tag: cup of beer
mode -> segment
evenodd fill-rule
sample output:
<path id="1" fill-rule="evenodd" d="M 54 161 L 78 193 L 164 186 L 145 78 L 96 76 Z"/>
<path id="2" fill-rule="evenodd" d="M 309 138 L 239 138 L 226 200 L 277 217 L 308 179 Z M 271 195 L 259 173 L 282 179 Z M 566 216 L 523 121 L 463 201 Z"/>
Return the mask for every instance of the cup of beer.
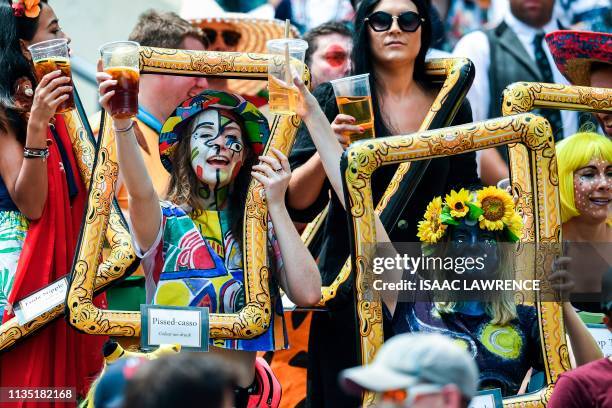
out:
<path id="1" fill-rule="evenodd" d="M 104 71 L 112 76 L 113 80 L 117 80 L 117 85 L 109 88 L 109 92 L 114 89 L 115 93 L 111 98 L 109 102 L 111 110 L 111 116 L 122 119 L 133 117 L 137 115 L 138 111 L 139 71 L 139 43 L 131 41 L 118 41 L 105 44 L 100 48 Z"/>
<path id="2" fill-rule="evenodd" d="M 69 56 L 68 43 L 66 39 L 54 39 L 37 43 L 32 45 L 28 48 L 32 56 L 35 73 L 38 81 L 40 81 L 44 75 L 57 70 L 61 70 L 62 76 L 66 76 L 71 79 L 70 83 L 65 85 L 73 86 L 71 74 L 71 68 Z M 57 113 L 62 113 L 75 108 L 74 97 L 74 93 L 70 91 L 68 99 L 61 103 L 57 109 Z"/>
<path id="3" fill-rule="evenodd" d="M 269 104 L 271 113 L 283 115 L 292 115 L 296 114 L 299 92 L 297 88 L 293 83 L 293 72 L 294 70 L 301 79 L 304 71 L 304 62 L 305 52 L 308 47 L 308 43 L 304 40 L 298 39 L 284 38 L 286 39 L 276 39 L 267 41 L 267 49 L 271 57 L 269 61 L 268 68 Z"/>
<path id="4" fill-rule="evenodd" d="M 354 133 L 352 132 L 347 135 L 351 143 L 358 140 L 375 138 L 373 112 L 369 80 L 369 74 L 363 74 L 344 78 L 331 81 L 337 104 L 340 113 L 352 116 L 355 120 L 354 124 L 364 129 L 364 133 Z"/>

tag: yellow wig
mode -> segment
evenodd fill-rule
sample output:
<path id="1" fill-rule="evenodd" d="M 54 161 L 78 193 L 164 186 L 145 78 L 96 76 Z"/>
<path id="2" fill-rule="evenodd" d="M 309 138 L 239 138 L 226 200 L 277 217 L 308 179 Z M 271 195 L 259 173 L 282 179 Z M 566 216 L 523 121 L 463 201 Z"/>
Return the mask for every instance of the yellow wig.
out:
<path id="1" fill-rule="evenodd" d="M 612 162 L 612 141 L 606 137 L 597 133 L 587 132 L 577 133 L 568 138 L 563 140 L 556 145 L 556 152 L 558 169 L 561 206 L 561 217 L 563 223 L 580 214 L 575 205 L 574 194 L 574 172 L 579 169 L 588 165 L 589 162 L 594 159 L 600 159 L 608 162 Z"/>

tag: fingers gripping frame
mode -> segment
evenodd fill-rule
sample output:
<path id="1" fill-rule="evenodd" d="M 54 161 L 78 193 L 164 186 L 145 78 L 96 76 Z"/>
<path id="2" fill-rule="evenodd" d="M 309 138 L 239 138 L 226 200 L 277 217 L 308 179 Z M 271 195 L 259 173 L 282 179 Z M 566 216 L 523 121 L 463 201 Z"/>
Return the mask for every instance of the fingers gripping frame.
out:
<path id="1" fill-rule="evenodd" d="M 474 75 L 474 65 L 466 58 L 450 58 L 448 59 L 436 59 L 427 61 L 427 75 L 443 83 L 438 94 L 420 127 L 420 131 L 445 127 L 450 125 L 461 105 L 472 83 Z M 411 163 L 404 163 L 400 165 L 376 208 L 376 212 L 387 229 L 393 228 L 411 193 L 418 180 L 427 167 L 427 161 L 423 161 L 413 168 L 413 172 L 408 173 L 411 167 Z M 331 285 L 322 288 L 322 295 L 318 306 L 323 307 L 335 298 L 341 285 L 348 284 L 352 269 L 351 258 L 347 259 L 341 270 Z M 313 234 L 312 230 L 308 230 L 309 236 Z"/>
<path id="2" fill-rule="evenodd" d="M 352 258 L 355 266 L 357 311 L 362 364 L 371 363 L 376 352 L 383 342 L 382 305 L 379 295 L 371 290 L 374 277 L 372 270 L 372 246 L 367 244 L 376 242 L 371 183 L 371 176 L 378 167 L 395 163 L 423 160 L 462 153 L 510 143 L 519 143 L 525 146 L 528 153 L 526 165 L 530 167 L 527 174 L 534 187 L 530 201 L 531 209 L 524 215 L 533 219 L 537 242 L 558 242 L 560 238 L 560 222 L 555 155 L 549 154 L 553 147 L 551 128 L 546 120 L 533 114 L 523 114 L 514 116 L 403 136 L 396 136 L 364 142 L 350 147 L 343 157 L 341 169 L 344 174 L 346 202 L 350 204 L 355 245 L 352 249 Z M 538 392 L 523 396 L 506 399 L 503 403 L 508 406 L 543 406 L 552 391 L 552 383 L 561 368 L 568 369 L 569 362 L 565 337 L 558 335 L 562 321 L 558 304 L 538 302 L 537 307 L 548 385 Z M 544 259 L 531 259 L 531 266 L 536 274 L 543 276 Z M 371 406 L 374 402 L 374 395 L 367 392 L 364 396 L 364 406 Z"/>
<path id="3" fill-rule="evenodd" d="M 118 336 L 140 336 L 141 313 L 98 309 L 92 302 L 93 293 L 102 241 L 101 237 L 109 218 L 109 206 L 117 174 L 116 156 L 113 132 L 107 127 L 103 134 L 93 172 L 92 187 L 90 193 L 88 219 L 76 252 L 73 277 L 67 300 L 70 324 L 85 333 Z M 268 284 L 270 272 L 267 265 L 267 210 L 263 188 L 260 183 L 252 179 L 248 192 L 244 215 L 244 236 L 243 259 L 245 267 L 245 307 L 237 314 L 210 314 L 210 338 L 253 338 L 269 328 L 272 308 Z M 202 76 L 214 76 L 266 80 L 270 55 L 262 54 L 229 53 L 196 51 L 141 47 L 140 68 L 142 74 L 160 74 Z M 266 150 L 272 145 L 287 154 L 291 148 L 300 120 L 297 116 L 275 116 L 271 124 L 271 137 Z M 309 86 L 309 72 L 305 68 L 303 79 Z"/>
<path id="4" fill-rule="evenodd" d="M 133 249 L 127 225 L 116 202 L 111 203 L 108 227 L 104 233 L 110 248 L 110 253 L 102 263 L 95 278 L 94 289 L 97 292 L 124 276 L 131 274 L 139 264 Z M 87 189 L 89 186 L 97 148 L 84 112 L 81 108 L 80 101 L 77 96 L 77 108 L 68 112 L 63 115 L 72 144 L 80 175 Z M 0 326 L 0 352 L 5 351 L 22 339 L 28 336 L 63 314 L 66 307 L 62 304 L 36 318 L 32 321 L 22 326 L 18 323 L 15 317 Z"/>

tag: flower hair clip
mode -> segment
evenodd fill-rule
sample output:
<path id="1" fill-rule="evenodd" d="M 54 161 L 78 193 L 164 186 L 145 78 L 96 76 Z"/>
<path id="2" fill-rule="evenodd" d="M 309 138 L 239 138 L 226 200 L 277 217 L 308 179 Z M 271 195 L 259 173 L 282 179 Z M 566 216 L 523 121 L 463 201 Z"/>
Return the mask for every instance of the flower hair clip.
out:
<path id="1" fill-rule="evenodd" d="M 480 229 L 492 231 L 504 231 L 510 242 L 517 242 L 522 235 L 523 225 L 522 217 L 515 210 L 513 199 L 507 191 L 496 187 L 485 187 L 473 193 L 463 188 L 458 192 L 454 190 L 447 194 L 443 204 L 441 196 L 435 198 L 428 204 L 423 220 L 419 222 L 417 235 L 424 244 L 436 244 L 444 236 L 449 225 L 459 225 L 463 218 L 468 225 L 478 225 Z"/>
<path id="2" fill-rule="evenodd" d="M 40 7 L 40 0 L 13 0 L 12 3 L 13 13 L 15 17 L 22 17 L 35 18 L 39 16 L 41 10 Z"/>

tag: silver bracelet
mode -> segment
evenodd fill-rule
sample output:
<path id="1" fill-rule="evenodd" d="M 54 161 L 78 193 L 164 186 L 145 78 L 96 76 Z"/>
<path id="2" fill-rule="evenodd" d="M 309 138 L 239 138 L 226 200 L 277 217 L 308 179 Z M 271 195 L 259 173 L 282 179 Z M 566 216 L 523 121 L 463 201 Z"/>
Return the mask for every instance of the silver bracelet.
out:
<path id="1" fill-rule="evenodd" d="M 114 122 L 113 125 L 113 129 L 115 133 L 123 133 L 127 132 L 133 128 L 136 122 L 133 119 L 130 124 L 126 128 L 122 129 L 118 129 L 114 126 Z"/>
<path id="2" fill-rule="evenodd" d="M 24 154 L 24 158 L 28 159 L 35 158 L 42 158 L 44 162 L 49 156 L 49 148 L 38 149 L 28 148 L 26 147 L 25 146 L 23 156 Z"/>

